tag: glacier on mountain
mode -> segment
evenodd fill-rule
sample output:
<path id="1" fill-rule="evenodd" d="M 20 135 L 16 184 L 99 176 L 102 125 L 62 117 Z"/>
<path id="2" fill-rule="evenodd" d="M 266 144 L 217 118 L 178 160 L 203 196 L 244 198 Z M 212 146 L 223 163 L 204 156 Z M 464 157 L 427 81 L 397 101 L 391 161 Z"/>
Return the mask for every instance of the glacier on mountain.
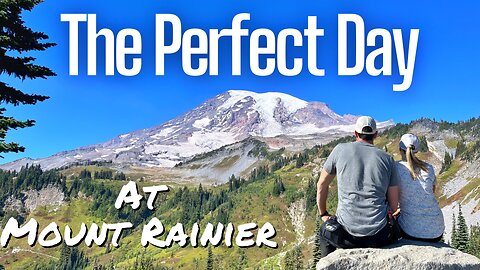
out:
<path id="1" fill-rule="evenodd" d="M 52 156 L 35 160 L 24 159 L 1 165 L 0 168 L 9 170 L 18 169 L 28 163 L 33 164 L 39 164 L 45 169 L 51 169 L 89 161 L 105 161 L 121 165 L 155 167 L 171 167 L 180 162 L 187 160 L 197 154 L 211 151 L 232 143 L 238 142 L 249 137 L 272 138 L 279 136 L 284 136 L 301 141 L 305 136 L 315 134 L 322 134 L 323 140 L 317 143 L 324 143 L 330 136 L 332 140 L 340 135 L 352 134 L 357 116 L 349 115 L 341 116 L 330 109 L 324 102 L 308 102 L 284 93 L 273 92 L 259 93 L 242 90 L 230 90 L 206 101 L 195 108 L 180 116 L 155 127 L 144 129 L 121 135 L 107 142 L 58 153 Z M 392 125 L 393 121 L 379 122 L 380 129 Z"/>

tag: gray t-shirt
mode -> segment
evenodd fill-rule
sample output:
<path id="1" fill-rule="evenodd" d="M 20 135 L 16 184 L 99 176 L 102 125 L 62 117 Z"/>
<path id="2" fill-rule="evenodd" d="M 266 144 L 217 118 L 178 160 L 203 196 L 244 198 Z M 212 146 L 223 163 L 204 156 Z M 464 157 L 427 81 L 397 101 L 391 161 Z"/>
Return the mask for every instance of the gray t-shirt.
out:
<path id="1" fill-rule="evenodd" d="M 393 158 L 385 152 L 370 144 L 362 142 L 355 142 L 340 144 L 335 147 L 325 163 L 323 169 L 330 174 L 336 174 L 338 185 L 338 204 L 336 215 L 339 223 L 351 234 L 355 236 L 371 236 L 383 229 L 387 222 L 387 214 L 388 208 L 386 194 L 389 186 L 398 186 L 399 181 L 397 172 Z"/>
<path id="2" fill-rule="evenodd" d="M 411 176 L 406 162 L 400 161 L 396 165 L 400 179 L 399 185 L 400 189 L 400 194 L 399 198 L 401 211 L 398 221 L 400 226 L 404 232 L 413 237 L 429 239 L 437 238 L 443 234 L 445 228 L 443 215 L 438 203 L 433 192 L 433 187 L 436 183 L 436 177 L 432 166 L 428 164 L 428 172 L 422 171 L 415 181 Z"/>

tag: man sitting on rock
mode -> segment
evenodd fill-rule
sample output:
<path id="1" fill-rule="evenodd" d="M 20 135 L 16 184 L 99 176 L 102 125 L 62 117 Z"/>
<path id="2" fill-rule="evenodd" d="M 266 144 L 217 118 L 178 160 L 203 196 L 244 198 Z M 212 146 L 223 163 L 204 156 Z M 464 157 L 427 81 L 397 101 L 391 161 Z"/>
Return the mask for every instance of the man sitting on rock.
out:
<path id="1" fill-rule="evenodd" d="M 338 248 L 350 248 L 381 247 L 396 240 L 388 219 L 389 206 L 395 217 L 401 212 L 398 206 L 398 177 L 393 158 L 385 152 L 374 146 L 373 142 L 377 135 L 376 122 L 372 117 L 362 116 L 356 121 L 355 132 L 356 141 L 351 143 L 343 143 L 336 146 L 325 163 L 317 184 L 317 202 L 321 218 L 324 222 L 320 231 L 322 258 Z M 335 216 L 331 216 L 327 211 L 328 187 L 337 175 L 338 191 L 338 206 Z"/>

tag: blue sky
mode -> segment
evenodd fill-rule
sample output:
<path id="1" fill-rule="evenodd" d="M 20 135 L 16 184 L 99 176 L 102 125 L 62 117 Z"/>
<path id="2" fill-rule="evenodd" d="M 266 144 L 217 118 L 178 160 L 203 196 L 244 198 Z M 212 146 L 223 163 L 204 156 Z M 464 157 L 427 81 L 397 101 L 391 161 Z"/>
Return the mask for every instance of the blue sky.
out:
<path id="1" fill-rule="evenodd" d="M 63 0 L 47 0 L 32 11 L 23 15 L 27 25 L 38 31 L 43 31 L 58 45 L 45 52 L 33 54 L 38 57 L 37 63 L 51 67 L 59 76 L 46 80 L 20 81 L 2 76 L 0 78 L 25 91 L 49 95 L 51 99 L 35 106 L 9 107 L 7 114 L 22 119 L 36 119 L 36 127 L 10 132 L 8 138 L 27 147 L 26 153 L 7 154 L 0 164 L 26 156 L 35 158 L 47 156 L 63 150 L 105 141 L 123 133 L 157 125 L 195 107 L 205 100 L 230 89 L 244 89 L 259 92 L 275 91 L 287 93 L 308 101 L 324 101 L 339 114 L 369 114 L 380 120 L 393 119 L 397 122 L 406 122 L 421 117 L 427 117 L 455 121 L 478 116 L 480 43 L 478 12 L 480 5 L 477 1 L 317 1 L 163 1 L 85 0 L 81 1 Z M 241 12 L 251 13 L 251 20 L 243 25 L 249 29 L 268 28 L 277 33 L 284 28 L 304 29 L 307 25 L 307 16 L 318 16 L 318 25 L 325 29 L 325 36 L 319 39 L 318 52 L 319 65 L 326 69 L 326 77 L 316 77 L 304 72 L 295 77 L 284 77 L 276 73 L 267 77 L 257 77 L 250 72 L 248 66 L 248 48 L 244 48 L 242 76 L 230 76 L 230 45 L 228 41 L 221 43 L 220 76 L 189 77 L 182 71 L 180 54 L 166 58 L 166 76 L 154 76 L 155 13 L 172 13 L 181 18 L 183 28 L 230 28 L 232 17 Z M 365 73 L 351 77 L 337 77 L 337 17 L 338 13 L 356 13 L 363 17 L 367 30 L 379 27 L 387 29 L 400 28 L 406 31 L 412 28 L 420 28 L 419 42 L 412 86 L 406 92 L 392 92 L 392 84 L 402 81 L 398 74 L 391 77 L 372 77 Z M 142 55 L 143 65 L 141 73 L 134 77 L 86 76 L 85 46 L 80 45 L 80 76 L 68 76 L 68 25 L 60 21 L 60 13 L 97 13 L 97 28 L 106 27 L 116 32 L 124 28 L 135 28 L 141 32 L 143 47 Z M 98 45 L 98 75 L 102 70 L 102 41 Z M 85 26 L 80 26 L 81 44 L 85 42 Z M 306 57 L 306 50 L 296 50 L 292 55 Z M 247 38 L 241 46 L 249 47 Z M 397 64 L 393 61 L 394 71 Z"/>

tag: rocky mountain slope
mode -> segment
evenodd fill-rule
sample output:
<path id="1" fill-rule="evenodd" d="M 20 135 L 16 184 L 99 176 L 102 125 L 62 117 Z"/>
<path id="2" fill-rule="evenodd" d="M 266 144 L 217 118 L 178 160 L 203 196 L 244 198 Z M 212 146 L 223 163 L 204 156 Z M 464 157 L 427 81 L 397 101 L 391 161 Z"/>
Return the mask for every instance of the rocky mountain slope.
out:
<path id="1" fill-rule="evenodd" d="M 283 93 L 256 93 L 247 91 L 231 90 L 206 101 L 190 111 L 174 119 L 155 127 L 136 131 L 119 136 L 107 142 L 60 153 L 49 157 L 36 160 L 24 159 L 0 166 L 1 169 L 10 170 L 19 168 L 27 164 L 40 164 L 43 169 L 51 169 L 93 161 L 110 162 L 123 166 L 173 167 L 177 163 L 187 160 L 197 154 L 211 151 L 226 145 L 238 142 L 250 136 L 263 138 L 272 142 L 272 145 L 279 142 L 273 139 L 279 137 L 284 145 L 300 148 L 306 144 L 312 146 L 312 140 L 316 142 L 325 142 L 352 132 L 357 116 L 349 115 L 338 115 L 323 102 L 307 102 Z M 390 126 L 392 122 L 388 121 L 379 123 L 380 127 Z"/>

